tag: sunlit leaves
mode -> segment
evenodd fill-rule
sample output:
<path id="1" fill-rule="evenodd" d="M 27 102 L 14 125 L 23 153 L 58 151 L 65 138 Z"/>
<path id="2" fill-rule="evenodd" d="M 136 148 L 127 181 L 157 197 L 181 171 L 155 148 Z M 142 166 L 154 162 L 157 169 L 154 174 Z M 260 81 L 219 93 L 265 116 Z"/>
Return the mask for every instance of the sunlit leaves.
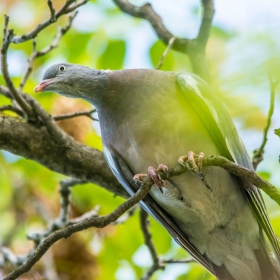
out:
<path id="1" fill-rule="evenodd" d="M 109 40 L 106 48 L 104 52 L 98 61 L 98 67 L 99 69 L 103 69 L 120 70 L 122 67 L 125 54 L 125 42 L 120 40 Z"/>

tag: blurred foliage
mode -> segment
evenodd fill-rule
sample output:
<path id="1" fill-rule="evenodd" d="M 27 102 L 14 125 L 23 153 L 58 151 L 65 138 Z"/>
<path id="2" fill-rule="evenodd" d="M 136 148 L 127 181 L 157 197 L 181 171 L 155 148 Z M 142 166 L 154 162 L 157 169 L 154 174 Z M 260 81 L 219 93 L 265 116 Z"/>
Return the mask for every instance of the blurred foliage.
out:
<path id="1" fill-rule="evenodd" d="M 216 24 L 212 29 L 211 37 L 207 47 L 207 57 L 212 79 L 212 84 L 217 94 L 240 125 L 248 130 L 249 151 L 254 150 L 261 141 L 261 131 L 265 125 L 269 98 L 269 86 L 267 76 L 267 70 L 275 79 L 279 77 L 279 44 L 272 31 L 246 34 L 245 35 Z M 73 26 L 62 39 L 58 47 L 49 54 L 36 60 L 33 73 L 25 86 L 24 91 L 34 96 L 33 89 L 40 81 L 44 69 L 54 62 L 67 61 L 104 69 L 121 69 L 128 66 L 138 67 L 137 60 L 148 61 L 146 68 L 156 66 L 165 48 L 164 43 L 149 35 L 150 26 L 120 12 L 110 0 L 91 1 L 81 8 Z M 109 226 L 104 229 L 91 229 L 72 236 L 68 239 L 59 241 L 34 269 L 20 279 L 46 279 L 49 268 L 47 264 L 49 259 L 53 259 L 54 269 L 61 279 L 113 279 L 128 280 L 139 279 L 151 264 L 149 253 L 143 243 L 137 212 L 123 225 Z M 21 158 L 3 151 L 0 155 L 0 233 L 2 245 L 10 247 L 15 253 L 25 254 L 32 248 L 32 243 L 26 239 L 26 233 L 43 230 L 49 222 L 57 216 L 59 211 L 59 181 L 65 178 L 29 160 Z M 19 35 L 28 32 L 49 16 L 47 1 L 25 0 L 2 0 L 0 4 L 0 14 L 10 14 L 10 26 Z M 119 205 L 123 200 L 92 184 L 75 186 L 72 191 L 72 217 L 80 215 L 97 205 L 101 205 L 100 214 L 107 214 Z M 59 126 L 78 141 L 102 150 L 102 146 L 97 124 L 85 117 L 81 117 L 70 120 L 58 122 Z M 91 109 L 90 105 L 84 101 L 72 100 L 49 93 L 36 94 L 36 98 L 49 113 L 58 115 Z M 198 264 L 180 265 L 170 264 L 164 271 L 158 271 L 151 279 L 215 279 Z M 9 67 L 15 86 L 19 85 L 23 74 L 27 66 L 27 60 L 32 51 L 32 41 L 23 44 L 11 45 L 8 57 Z M 188 257 L 187 253 L 177 246 L 159 224 L 152 220 L 151 229 L 156 247 L 161 256 L 174 259 Z M 165 59 L 162 70 L 173 71 L 191 71 L 192 67 L 187 56 L 172 50 Z M 64 16 L 41 33 L 36 39 L 38 51 L 51 44 L 57 30 L 57 26 L 65 26 L 68 18 Z M 278 165 L 276 152 L 269 159 L 271 164 L 264 166 L 258 174 L 266 179 L 273 179 Z M 279 210 L 274 204 L 267 204 L 272 216 L 272 222 L 276 232 L 280 235 Z M 147 33 L 147 38 L 137 38 L 137 42 L 132 44 L 132 34 L 142 30 Z M 138 46 L 145 44 L 146 52 L 138 53 L 140 49 L 131 49 L 131 45 Z M 58 9 L 66 1 L 60 0 L 53 0 L 54 7 Z M 9 104 L 9 100 L 0 95 L 0 105 Z M 199 16 L 199 3 L 192 11 L 195 16 Z M 127 60 L 128 54 L 134 58 L 136 62 Z M 164 19 L 168 27 L 169 22 L 177 19 Z M 252 139 L 252 130 L 257 137 L 257 141 Z M 3 17 L 0 16 L 0 26 L 3 26 Z M 4 84 L 1 74 L 0 83 Z M 275 126 L 279 128 L 279 119 Z M 275 133 L 280 136 L 279 129 Z M 276 104 L 279 108 L 279 99 Z"/>

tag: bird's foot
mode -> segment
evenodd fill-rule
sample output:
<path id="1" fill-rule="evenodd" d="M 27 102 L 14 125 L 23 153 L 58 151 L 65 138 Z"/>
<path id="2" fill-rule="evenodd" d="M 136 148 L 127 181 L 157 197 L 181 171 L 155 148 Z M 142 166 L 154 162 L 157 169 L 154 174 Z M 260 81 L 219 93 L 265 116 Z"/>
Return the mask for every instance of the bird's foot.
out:
<path id="1" fill-rule="evenodd" d="M 163 180 L 158 172 L 164 172 L 166 175 L 166 177 L 169 177 L 169 169 L 166 165 L 162 164 L 160 164 L 157 169 L 151 166 L 148 167 L 148 172 L 156 187 L 158 187 L 161 192 L 162 193 L 163 193 L 162 188 L 165 187 L 166 187 L 165 180 Z M 133 179 L 137 185 L 141 185 L 143 181 L 148 175 L 149 174 L 138 174 L 134 175 Z"/>
<path id="2" fill-rule="evenodd" d="M 156 186 L 159 187 L 159 188 L 164 186 L 164 181 L 158 173 L 158 172 L 162 172 L 166 174 L 168 178 L 169 174 L 169 170 L 167 166 L 163 164 L 160 164 L 157 169 L 151 166 L 148 167 L 148 172 L 150 175 Z"/>
<path id="3" fill-rule="evenodd" d="M 202 165 L 204 156 L 205 156 L 203 152 L 200 152 L 197 156 L 193 151 L 189 151 L 187 155 L 183 156 L 181 156 L 178 160 L 179 164 L 180 164 L 184 167 L 188 168 L 188 170 L 189 170 L 199 178 L 204 181 L 204 177 L 202 173 Z M 197 160 L 197 165 L 196 162 L 196 158 Z"/>
<path id="4" fill-rule="evenodd" d="M 141 185 L 142 184 L 144 179 L 149 175 L 147 174 L 138 174 L 134 175 L 133 179 L 134 181 L 137 185 Z"/>
<path id="5" fill-rule="evenodd" d="M 161 172 L 165 173 L 167 178 L 169 177 L 169 169 L 166 165 L 162 164 L 160 164 L 157 169 L 151 166 L 148 167 L 148 172 L 154 182 L 156 186 L 157 187 L 158 187 L 161 192 L 162 193 L 163 193 L 162 188 L 165 187 L 166 189 L 166 185 L 165 180 L 162 179 L 159 173 L 160 172 Z"/>

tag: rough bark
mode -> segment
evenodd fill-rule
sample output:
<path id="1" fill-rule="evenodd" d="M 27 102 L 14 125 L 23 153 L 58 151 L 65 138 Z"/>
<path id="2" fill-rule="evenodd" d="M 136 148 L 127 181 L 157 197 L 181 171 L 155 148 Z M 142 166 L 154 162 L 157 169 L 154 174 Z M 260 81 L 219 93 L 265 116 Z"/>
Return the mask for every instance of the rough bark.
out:
<path id="1" fill-rule="evenodd" d="M 4 116 L 0 116 L 0 149 L 6 150 L 12 153 L 35 161 L 56 172 L 75 178 L 88 181 L 98 185 L 120 196 L 125 197 L 129 196 L 113 175 L 106 162 L 102 152 L 82 144 L 76 142 L 69 136 L 62 132 L 65 141 L 57 141 L 49 132 L 46 126 L 42 125 L 37 125 L 26 122 L 19 118 Z"/>

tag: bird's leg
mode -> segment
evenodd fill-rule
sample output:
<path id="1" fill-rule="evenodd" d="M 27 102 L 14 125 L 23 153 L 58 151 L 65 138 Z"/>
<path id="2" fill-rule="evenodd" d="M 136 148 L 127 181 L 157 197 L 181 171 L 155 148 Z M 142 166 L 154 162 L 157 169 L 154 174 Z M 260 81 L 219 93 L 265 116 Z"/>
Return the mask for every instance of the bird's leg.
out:
<path id="1" fill-rule="evenodd" d="M 178 160 L 179 164 L 180 164 L 183 166 L 188 168 L 188 170 L 189 170 L 199 178 L 204 181 L 204 177 L 202 173 L 202 165 L 204 156 L 205 156 L 203 152 L 200 152 L 197 156 L 193 151 L 189 151 L 187 155 L 183 156 L 181 156 Z M 196 162 L 196 158 L 197 160 L 197 165 Z"/>

